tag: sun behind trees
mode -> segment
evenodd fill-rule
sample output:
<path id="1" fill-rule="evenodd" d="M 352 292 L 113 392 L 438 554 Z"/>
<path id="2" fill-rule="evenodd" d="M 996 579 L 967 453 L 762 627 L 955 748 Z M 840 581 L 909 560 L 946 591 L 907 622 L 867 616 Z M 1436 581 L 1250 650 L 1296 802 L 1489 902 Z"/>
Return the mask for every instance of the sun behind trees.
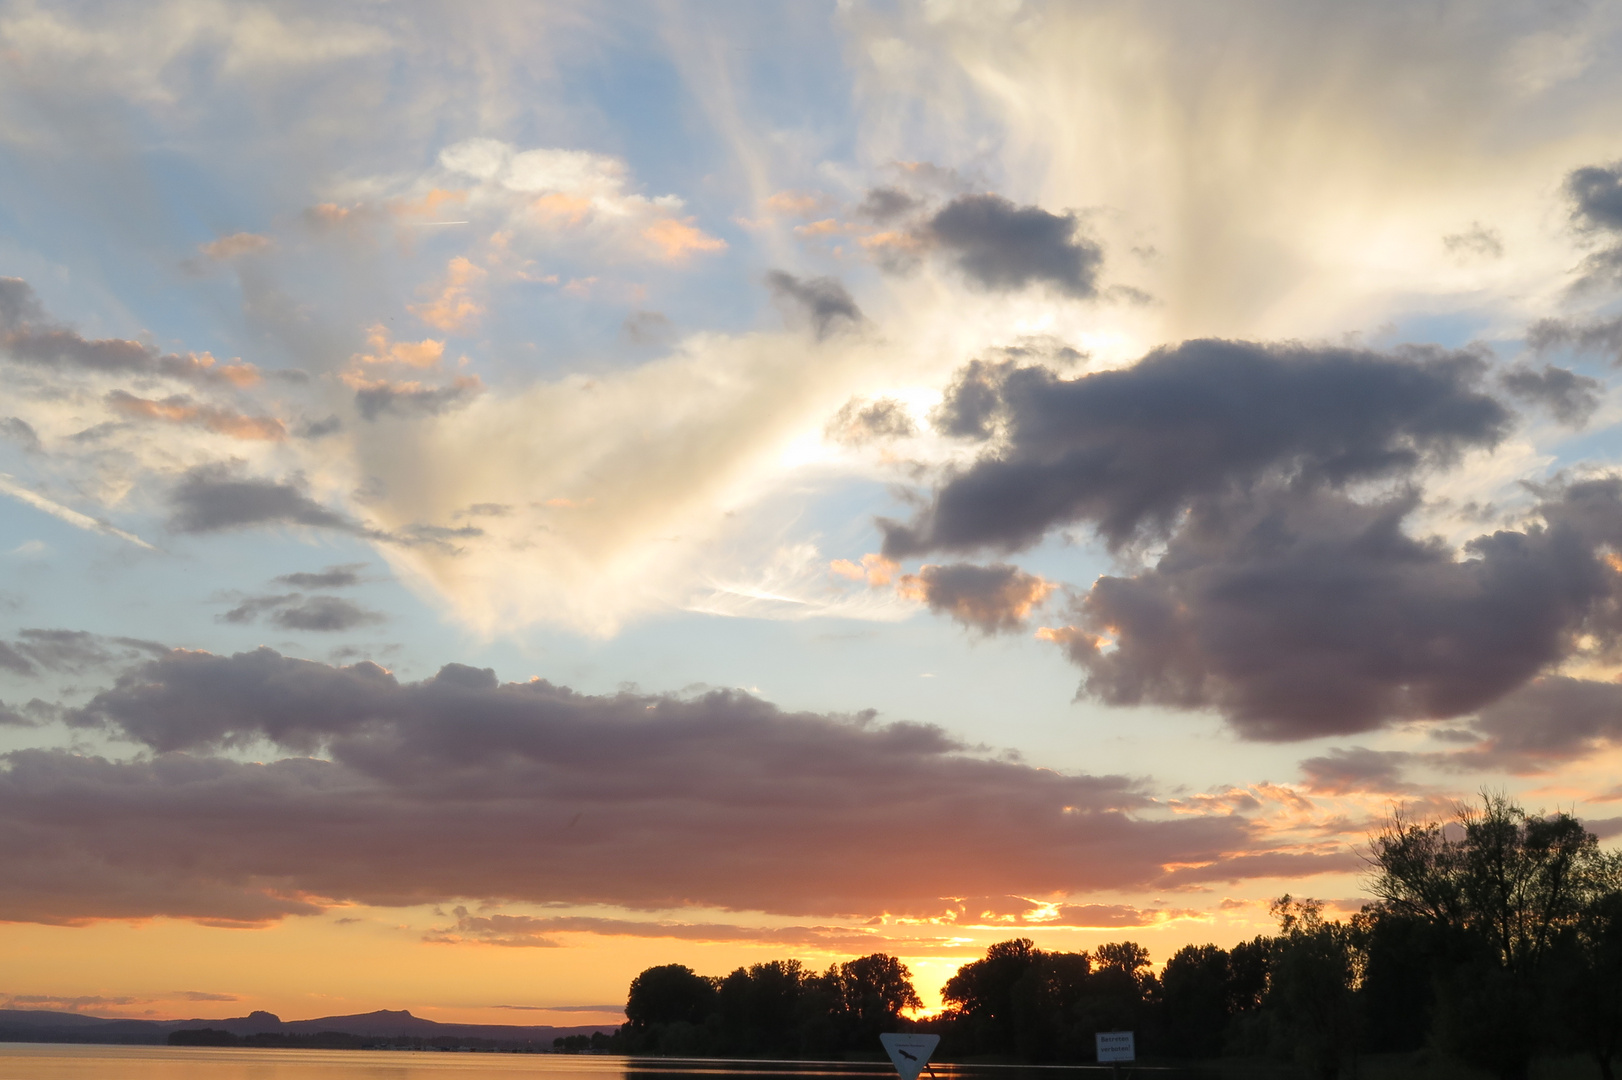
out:
<path id="1" fill-rule="evenodd" d="M 648 968 L 631 983 L 625 1024 L 612 1044 L 620 1052 L 679 1056 L 830 1057 L 877 1054 L 880 1031 L 925 1030 L 941 1034 L 939 1060 L 1091 1062 L 1098 1031 L 1133 1030 L 1141 1059 L 1271 1058 L 1314 1080 L 1335 1080 L 1362 1054 L 1396 1055 L 1420 1075 L 1464 1065 L 1509 1080 L 1524 1080 L 1537 1057 L 1585 1055 L 1596 1075 L 1609 1080 L 1622 1039 L 1622 855 L 1600 851 L 1596 838 L 1568 814 L 1533 815 L 1499 797 L 1487 796 L 1479 807 L 1461 807 L 1453 823 L 1417 823 L 1397 813 L 1370 842 L 1370 886 L 1379 899 L 1345 921 L 1326 919 L 1322 902 L 1284 896 L 1270 906 L 1279 932 L 1223 949 L 1213 944 L 1183 947 L 1155 975 L 1146 949 L 1130 942 L 1100 945 L 1091 952 L 1046 952 L 1024 937 L 993 944 L 982 958 L 962 966 L 943 988 L 944 1012 L 914 1021 L 905 1015 L 921 1005 L 905 964 L 878 953 L 814 972 L 793 959 L 757 964 L 721 978 L 702 976 L 679 964 Z"/>

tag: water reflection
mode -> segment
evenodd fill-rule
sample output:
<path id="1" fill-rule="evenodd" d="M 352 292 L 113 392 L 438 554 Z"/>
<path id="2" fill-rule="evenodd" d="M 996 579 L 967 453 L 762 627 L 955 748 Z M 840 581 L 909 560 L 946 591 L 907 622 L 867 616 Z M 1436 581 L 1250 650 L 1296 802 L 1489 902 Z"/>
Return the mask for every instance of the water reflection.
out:
<path id="1" fill-rule="evenodd" d="M 680 1080 L 703 1077 L 723 1077 L 727 1080 L 808 1080 L 894 1080 L 895 1072 L 885 1063 L 647 1059 L 584 1055 L 305 1050 L 272 1048 L 213 1048 L 0 1043 L 0 1080 Z M 933 1065 L 936 1080 L 1097 1080 L 1111 1075 L 1107 1066 L 1000 1067 Z M 1139 1068 L 1123 1069 L 1121 1076 L 1149 1080 L 1194 1080 L 1199 1074 L 1182 1070 Z"/>

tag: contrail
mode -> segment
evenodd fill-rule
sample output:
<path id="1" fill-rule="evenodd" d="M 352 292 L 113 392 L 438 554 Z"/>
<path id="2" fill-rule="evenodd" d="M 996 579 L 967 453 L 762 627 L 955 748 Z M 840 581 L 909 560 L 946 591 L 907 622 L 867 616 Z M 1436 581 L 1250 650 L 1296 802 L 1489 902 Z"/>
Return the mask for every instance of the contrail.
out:
<path id="1" fill-rule="evenodd" d="M 106 522 L 81 513 L 58 503 L 20 485 L 8 474 L 0 473 L 0 492 L 32 506 L 59 519 L 83 529 L 117 537 L 147 550 L 157 550 L 154 546 L 131 533 L 119 529 Z"/>

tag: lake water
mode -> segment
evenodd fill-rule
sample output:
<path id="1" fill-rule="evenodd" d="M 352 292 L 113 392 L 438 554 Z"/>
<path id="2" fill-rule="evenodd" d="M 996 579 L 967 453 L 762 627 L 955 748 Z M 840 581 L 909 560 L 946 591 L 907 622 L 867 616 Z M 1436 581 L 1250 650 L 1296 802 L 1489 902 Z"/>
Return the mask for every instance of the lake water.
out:
<path id="1" fill-rule="evenodd" d="M 380 1051 L 333 1051 L 266 1048 L 212 1048 L 0 1043 L 0 1080 L 690 1080 L 896 1080 L 888 1064 L 851 1063 L 699 1061 L 668 1059 L 632 1059 L 612 1056 Z M 1110 1071 L 1100 1067 L 1008 1069 L 938 1065 L 933 1070 L 941 1080 L 1012 1080 L 1022 1078 L 1096 1080 Z M 1157 1070 L 1148 1075 L 1167 1076 Z"/>

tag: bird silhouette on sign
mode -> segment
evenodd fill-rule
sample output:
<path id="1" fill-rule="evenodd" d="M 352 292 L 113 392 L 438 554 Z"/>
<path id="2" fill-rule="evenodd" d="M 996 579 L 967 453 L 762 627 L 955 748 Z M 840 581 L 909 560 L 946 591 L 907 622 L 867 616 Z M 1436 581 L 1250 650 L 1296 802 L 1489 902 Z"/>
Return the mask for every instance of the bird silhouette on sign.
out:
<path id="1" fill-rule="evenodd" d="M 914 1061 L 918 1060 L 916 1056 L 909 1053 L 899 1047 L 895 1047 L 898 1054 L 910 1061 Z"/>

